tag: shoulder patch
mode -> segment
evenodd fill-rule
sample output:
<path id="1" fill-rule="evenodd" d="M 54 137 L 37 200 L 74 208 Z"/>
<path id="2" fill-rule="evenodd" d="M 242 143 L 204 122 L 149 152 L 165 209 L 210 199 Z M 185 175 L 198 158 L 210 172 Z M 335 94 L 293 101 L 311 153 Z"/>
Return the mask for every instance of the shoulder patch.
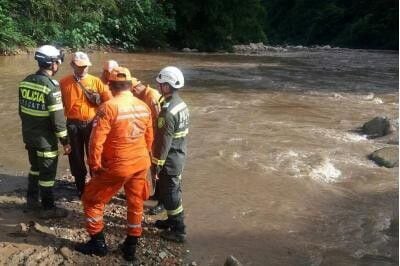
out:
<path id="1" fill-rule="evenodd" d="M 157 120 L 157 124 L 158 128 L 162 128 L 165 124 L 165 118 L 163 117 L 159 117 Z"/>

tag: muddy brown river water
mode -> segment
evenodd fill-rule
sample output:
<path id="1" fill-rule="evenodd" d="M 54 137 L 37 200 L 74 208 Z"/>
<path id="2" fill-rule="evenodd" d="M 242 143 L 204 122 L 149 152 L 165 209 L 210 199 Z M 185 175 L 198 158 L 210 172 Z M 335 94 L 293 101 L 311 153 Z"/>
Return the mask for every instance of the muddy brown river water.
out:
<path id="1" fill-rule="evenodd" d="M 188 227 L 187 262 L 196 261 L 197 265 L 223 265 L 226 256 L 232 254 L 245 265 L 398 265 L 398 238 L 392 237 L 388 231 L 391 219 L 398 214 L 398 167 L 390 169 L 379 167 L 367 159 L 367 155 L 379 148 L 392 145 L 378 140 L 370 140 L 351 131 L 376 116 L 384 115 L 398 122 L 398 53 L 374 51 L 330 50 L 308 52 L 304 51 L 258 56 L 163 53 L 136 54 L 96 53 L 90 55 L 94 64 L 90 73 L 99 75 L 103 60 L 114 59 L 131 70 L 134 76 L 155 86 L 154 77 L 163 66 L 172 64 L 182 68 L 187 84 L 182 94 L 191 111 L 191 123 L 187 162 L 183 177 L 185 214 Z M 20 123 L 17 110 L 17 83 L 36 68 L 31 55 L 0 57 L 2 80 L 0 87 L 0 172 L 15 175 L 24 175 L 28 172 L 27 156 L 21 140 Z M 59 162 L 59 175 L 67 174 L 68 165 L 64 156 Z M 58 79 L 72 70 L 66 62 L 56 77 Z"/>

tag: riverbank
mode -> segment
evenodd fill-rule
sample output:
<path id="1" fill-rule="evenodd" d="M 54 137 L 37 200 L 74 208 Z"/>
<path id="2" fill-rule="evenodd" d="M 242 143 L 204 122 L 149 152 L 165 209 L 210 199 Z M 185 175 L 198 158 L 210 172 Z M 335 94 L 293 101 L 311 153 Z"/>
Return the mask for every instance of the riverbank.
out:
<path id="1" fill-rule="evenodd" d="M 187 47 L 180 49 L 171 47 L 167 48 L 152 49 L 139 47 L 134 50 L 125 49 L 121 47 L 111 46 L 91 45 L 80 49 L 67 47 L 61 47 L 67 54 L 79 50 L 90 52 L 119 53 L 139 53 L 164 52 L 162 53 L 174 52 L 191 53 L 195 54 L 199 53 L 204 54 L 215 54 L 258 55 L 262 56 L 271 55 L 282 55 L 286 53 L 303 52 L 327 52 L 334 51 L 338 52 L 351 51 L 371 51 L 393 53 L 398 53 L 398 50 L 377 50 L 355 49 L 325 45 L 304 46 L 300 45 L 278 45 L 274 46 L 261 43 L 251 43 L 247 44 L 233 45 L 231 50 L 220 50 L 216 52 L 205 52 Z M 0 55 L 7 56 L 26 54 L 34 53 L 37 48 L 35 47 L 20 47 L 10 50 L 4 51 L 0 51 Z"/>
<path id="2" fill-rule="evenodd" d="M 0 177 L 0 181 L 2 185 L 0 199 L 0 248 L 1 252 L 0 265 L 116 265 L 127 265 L 117 247 L 125 239 L 126 212 L 125 201 L 121 195 L 114 197 L 110 204 L 106 207 L 105 214 L 106 227 L 105 231 L 106 239 L 110 252 L 106 257 L 88 256 L 74 251 L 74 244 L 89 240 L 84 227 L 84 218 L 82 204 L 75 195 L 75 187 L 71 176 L 63 176 L 58 179 L 55 191 L 57 198 L 57 204 L 69 211 L 68 217 L 64 219 L 41 220 L 37 218 L 35 213 L 25 211 L 25 196 L 27 184 L 26 176 L 7 175 L 3 173 Z M 155 219 L 165 218 L 161 215 L 155 216 L 144 215 L 143 226 L 143 235 L 139 242 L 137 252 L 138 261 L 140 265 L 182 265 L 184 255 L 189 252 L 184 250 L 182 245 L 162 240 L 159 236 L 159 230 L 153 227 Z"/>

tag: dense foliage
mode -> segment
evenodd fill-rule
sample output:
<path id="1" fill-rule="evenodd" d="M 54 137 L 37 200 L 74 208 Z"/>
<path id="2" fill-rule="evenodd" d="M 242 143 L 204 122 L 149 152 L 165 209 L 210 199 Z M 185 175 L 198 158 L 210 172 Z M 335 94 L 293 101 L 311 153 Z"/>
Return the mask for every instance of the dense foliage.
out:
<path id="1" fill-rule="evenodd" d="M 399 27 L 398 29 L 399 17 L 399 0 L 393 0 L 320 0 L 263 0 L 268 11 L 268 15 L 266 19 L 266 31 L 271 42 L 274 43 L 284 43 L 310 45 L 317 44 L 325 44 L 338 45 L 343 47 L 366 48 L 398 49 Z"/>
<path id="2" fill-rule="evenodd" d="M 109 45 L 131 50 L 141 47 L 145 48 L 172 46 L 179 48 L 187 47 L 210 51 L 229 49 L 234 44 L 254 42 L 268 42 L 274 44 L 300 44 L 304 45 L 325 44 L 338 45 L 344 47 L 398 49 L 398 0 L 392 0 L 253 0 L 169 0 L 102 0 L 0 0 L 0 51 L 11 50 L 19 46 L 33 46 L 49 43 L 76 48 L 87 47 L 91 45 Z"/>

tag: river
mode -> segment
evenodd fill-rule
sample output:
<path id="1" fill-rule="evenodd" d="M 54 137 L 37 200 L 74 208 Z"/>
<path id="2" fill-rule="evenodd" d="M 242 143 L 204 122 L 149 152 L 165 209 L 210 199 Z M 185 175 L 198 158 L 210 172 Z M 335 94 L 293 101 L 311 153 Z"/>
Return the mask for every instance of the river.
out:
<path id="1" fill-rule="evenodd" d="M 370 140 L 352 131 L 377 115 L 384 115 L 398 122 L 398 53 L 393 52 L 345 50 L 303 51 L 261 56 L 166 53 L 129 54 L 97 52 L 89 55 L 93 61 L 92 74 L 99 75 L 103 60 L 114 59 L 131 70 L 133 75 L 155 87 L 154 78 L 160 69 L 167 65 L 174 65 L 182 69 L 186 79 L 181 95 L 191 110 L 191 121 L 187 162 L 183 177 L 184 204 L 188 233 L 186 262 L 196 261 L 197 265 L 223 265 L 226 256 L 232 254 L 245 265 L 397 265 L 398 242 L 387 234 L 391 219 L 398 214 L 398 167 L 390 169 L 379 167 L 367 159 L 367 155 L 379 148 L 391 145 L 377 140 Z M 1 136 L 0 171 L 23 176 L 28 171 L 27 156 L 21 139 L 20 124 L 17 109 L 17 83 L 36 68 L 32 55 L 0 57 L 0 67 L 3 77 L 0 86 L 0 132 Z M 67 159 L 62 157 L 59 164 L 59 175 L 66 174 L 68 167 Z M 56 79 L 70 73 L 71 69 L 66 61 Z"/>

